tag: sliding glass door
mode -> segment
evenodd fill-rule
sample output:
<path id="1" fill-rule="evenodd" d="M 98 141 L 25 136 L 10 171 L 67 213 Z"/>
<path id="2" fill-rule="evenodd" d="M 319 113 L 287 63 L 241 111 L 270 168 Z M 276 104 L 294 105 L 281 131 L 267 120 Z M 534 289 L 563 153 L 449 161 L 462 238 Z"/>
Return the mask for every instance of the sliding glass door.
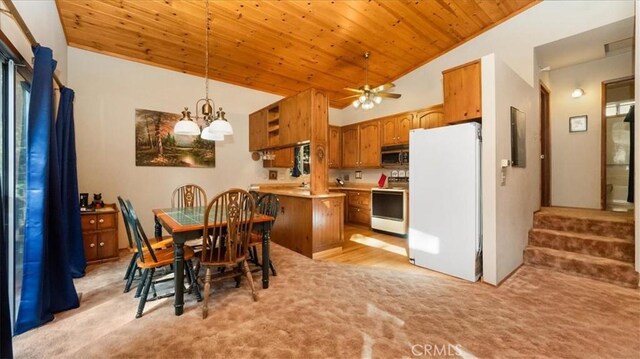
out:
<path id="1" fill-rule="evenodd" d="M 24 249 L 25 207 L 27 138 L 27 124 L 30 95 L 30 73 L 24 68 L 18 68 L 14 62 L 3 57 L 0 84 L 3 96 L 1 106 L 2 125 L 0 130 L 1 172 L 1 180 L 3 191 L 2 205 L 5 213 L 3 232 L 8 241 L 8 260 L 9 278 L 8 283 L 11 316 L 13 325 L 17 316 L 22 286 L 22 274 Z"/>

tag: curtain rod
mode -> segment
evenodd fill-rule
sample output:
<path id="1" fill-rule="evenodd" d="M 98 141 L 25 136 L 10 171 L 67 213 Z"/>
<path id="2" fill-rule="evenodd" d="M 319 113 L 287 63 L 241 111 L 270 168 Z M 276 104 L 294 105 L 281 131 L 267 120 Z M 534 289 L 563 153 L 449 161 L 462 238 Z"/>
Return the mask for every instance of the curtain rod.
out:
<path id="1" fill-rule="evenodd" d="M 15 21 L 23 33 L 29 41 L 32 47 L 39 45 L 39 44 L 35 38 L 13 3 L 12 0 L 2 0 L 8 8 L 8 13 Z M 65 87 L 64 86 L 54 71 L 53 77 L 59 88 Z M 4 10 L 3 13 L 7 13 Z"/>

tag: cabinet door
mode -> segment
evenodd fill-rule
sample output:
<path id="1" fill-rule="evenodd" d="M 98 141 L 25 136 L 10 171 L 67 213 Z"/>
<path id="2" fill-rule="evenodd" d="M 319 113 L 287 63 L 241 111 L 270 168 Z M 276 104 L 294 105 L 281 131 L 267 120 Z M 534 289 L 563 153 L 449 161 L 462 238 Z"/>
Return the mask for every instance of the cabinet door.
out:
<path id="1" fill-rule="evenodd" d="M 97 253 L 98 259 L 102 259 L 113 258 L 118 256 L 118 249 L 117 236 L 115 231 L 106 231 L 104 232 L 100 232 L 97 236 L 97 244 L 98 249 Z"/>
<path id="2" fill-rule="evenodd" d="M 87 262 L 97 261 L 98 257 L 98 233 L 83 233 L 83 241 L 85 257 Z"/>
<path id="3" fill-rule="evenodd" d="M 294 156 L 293 151 L 294 153 L 294 148 L 286 148 L 275 151 L 275 158 L 273 167 L 288 168 L 292 168 L 293 166 Z"/>
<path id="4" fill-rule="evenodd" d="M 389 145 L 393 145 L 397 143 L 396 117 L 388 117 L 380 120 L 381 146 Z"/>
<path id="5" fill-rule="evenodd" d="M 329 168 L 341 168 L 341 161 L 342 153 L 341 149 L 342 145 L 341 140 L 341 128 L 333 126 L 329 126 Z"/>
<path id="6" fill-rule="evenodd" d="M 264 109 L 249 115 L 249 151 L 258 151 L 268 147 L 267 120 L 267 115 L 268 111 Z"/>
<path id="7" fill-rule="evenodd" d="M 365 225 L 370 227 L 370 221 L 371 219 L 370 214 L 367 210 L 355 207 L 349 207 L 348 214 L 348 219 L 349 223 Z"/>
<path id="8" fill-rule="evenodd" d="M 400 116 L 396 118 L 396 142 L 402 144 L 409 143 L 409 131 L 411 128 L 414 116 L 414 113 L 407 113 Z"/>
<path id="9" fill-rule="evenodd" d="M 279 102 L 279 141 L 280 145 L 284 145 L 295 144 L 294 135 L 293 131 L 294 131 L 296 120 L 296 111 L 297 113 L 296 98 L 294 97 L 288 97 Z"/>
<path id="10" fill-rule="evenodd" d="M 443 73 L 444 101 L 444 120 L 446 124 L 461 122 L 481 118 L 481 93 L 480 70 L 480 62 L 476 61 L 467 65 L 462 66 Z"/>
<path id="11" fill-rule="evenodd" d="M 311 139 L 311 134 L 310 127 L 313 120 L 311 116 L 312 106 L 312 90 L 308 90 L 300 93 L 295 96 L 295 112 L 293 118 L 291 119 L 289 132 L 291 144 L 295 144 L 303 141 L 307 141 Z"/>
<path id="12" fill-rule="evenodd" d="M 413 123 L 412 128 L 434 128 L 444 126 L 444 116 L 442 106 L 440 106 L 418 111 L 416 114 Z"/>
<path id="13" fill-rule="evenodd" d="M 358 154 L 359 144 L 358 137 L 359 133 L 357 125 L 342 127 L 342 168 L 353 168 L 357 167 L 358 163 Z"/>
<path id="14" fill-rule="evenodd" d="M 379 121 L 373 121 L 360 124 L 359 129 L 359 156 L 358 167 L 380 167 L 380 136 L 379 127 L 380 129 Z"/>

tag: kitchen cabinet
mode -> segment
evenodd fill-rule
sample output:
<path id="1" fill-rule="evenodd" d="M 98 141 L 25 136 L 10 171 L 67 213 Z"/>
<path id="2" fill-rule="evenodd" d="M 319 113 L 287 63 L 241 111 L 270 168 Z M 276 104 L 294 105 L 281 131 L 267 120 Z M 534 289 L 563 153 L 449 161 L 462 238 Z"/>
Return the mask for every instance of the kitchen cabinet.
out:
<path id="1" fill-rule="evenodd" d="M 267 132 L 268 113 L 268 109 L 264 109 L 257 112 L 253 113 L 249 115 L 249 151 L 259 151 L 269 147 L 269 138 Z"/>
<path id="2" fill-rule="evenodd" d="M 373 121 L 367 121 L 348 126 L 342 127 L 342 168 L 375 168 L 380 167 L 380 121 L 375 120 Z"/>
<path id="3" fill-rule="evenodd" d="M 284 99 L 265 108 L 255 112 L 249 115 L 249 151 L 256 151 L 294 145 L 301 142 L 310 140 L 311 136 L 312 108 L 314 90 L 310 89 L 298 94 Z"/>
<path id="4" fill-rule="evenodd" d="M 281 149 L 272 151 L 276 157 L 272 160 L 263 160 L 263 168 L 292 168 L 294 164 L 294 147 L 289 147 Z"/>
<path id="5" fill-rule="evenodd" d="M 413 120 L 415 116 L 414 111 L 386 117 L 380 120 L 381 144 L 383 146 L 401 144 L 407 144 L 409 141 L 409 131 L 412 127 Z"/>
<path id="6" fill-rule="evenodd" d="M 444 124 L 450 124 L 481 119 L 481 69 L 480 61 L 478 60 L 454 68 L 443 71 L 444 103 Z"/>
<path id="7" fill-rule="evenodd" d="M 84 248 L 85 256 L 87 263 L 94 263 L 114 260 L 118 260 L 118 222 L 117 217 L 118 211 L 115 204 L 108 204 L 104 208 L 93 211 L 81 212 L 81 224 Z"/>
<path id="8" fill-rule="evenodd" d="M 329 126 L 329 162 L 328 164 L 329 168 L 341 168 L 342 146 L 342 132 L 340 127 L 334 126 Z"/>
<path id="9" fill-rule="evenodd" d="M 271 241 L 311 258 L 317 253 L 327 250 L 341 248 L 343 240 L 343 227 L 344 223 L 343 214 L 343 197 L 339 195 L 333 195 L 329 197 L 301 197 L 278 194 L 280 205 L 279 211 L 271 231 Z"/>
<path id="10" fill-rule="evenodd" d="M 428 129 L 429 128 L 434 128 L 444 126 L 444 114 L 442 105 L 438 105 L 416 111 L 415 115 L 412 120 L 411 129 L 422 128 Z"/>
<path id="11" fill-rule="evenodd" d="M 347 223 L 356 224 L 367 226 L 371 226 L 371 196 L 370 191 L 345 191 L 346 195 L 347 219 Z"/>

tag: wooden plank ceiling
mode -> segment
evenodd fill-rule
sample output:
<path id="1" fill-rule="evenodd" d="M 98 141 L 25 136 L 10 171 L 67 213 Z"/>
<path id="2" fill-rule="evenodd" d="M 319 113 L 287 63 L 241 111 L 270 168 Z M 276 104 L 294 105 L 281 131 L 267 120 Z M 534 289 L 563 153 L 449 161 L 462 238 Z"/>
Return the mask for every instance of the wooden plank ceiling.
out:
<path id="1" fill-rule="evenodd" d="M 359 87 L 365 83 L 363 52 L 370 51 L 369 84 L 373 86 L 392 81 L 538 2 L 539 0 L 421 0 L 405 1 L 394 0 L 348 1 L 211 1 L 210 5 L 211 17 L 209 78 L 284 96 L 292 95 L 312 86 L 327 93 L 333 107 L 342 108 L 350 104 L 350 100 L 339 100 L 352 93 L 344 91 L 343 87 Z M 200 0 L 56 0 L 66 37 L 70 46 L 98 52 L 204 77 L 205 59 L 205 2 Z"/>

